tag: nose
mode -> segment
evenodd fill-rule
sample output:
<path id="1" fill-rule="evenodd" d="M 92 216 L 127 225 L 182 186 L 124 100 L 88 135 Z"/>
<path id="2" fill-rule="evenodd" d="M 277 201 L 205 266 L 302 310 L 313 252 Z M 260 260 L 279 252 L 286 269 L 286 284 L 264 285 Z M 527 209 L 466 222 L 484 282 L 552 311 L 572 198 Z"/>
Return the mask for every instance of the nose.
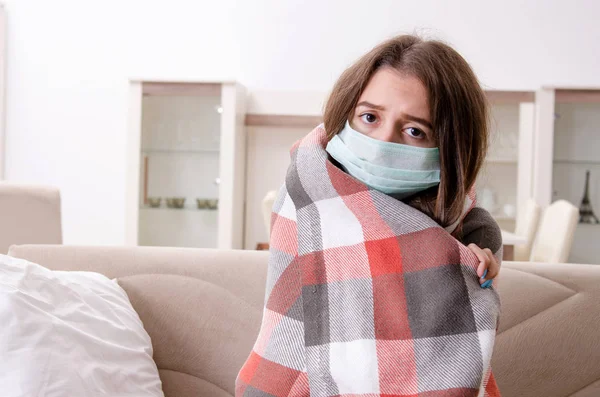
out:
<path id="1" fill-rule="evenodd" d="M 375 130 L 371 135 L 372 138 L 382 141 L 396 143 L 397 139 L 395 132 L 394 125 L 384 125 Z"/>

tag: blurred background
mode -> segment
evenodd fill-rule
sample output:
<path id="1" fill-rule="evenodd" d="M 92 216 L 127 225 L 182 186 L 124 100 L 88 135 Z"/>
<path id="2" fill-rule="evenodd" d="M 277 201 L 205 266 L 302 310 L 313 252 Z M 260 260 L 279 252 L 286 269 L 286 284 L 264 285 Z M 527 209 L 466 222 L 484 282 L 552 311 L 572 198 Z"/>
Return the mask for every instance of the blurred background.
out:
<path id="1" fill-rule="evenodd" d="M 268 241 L 268 226 L 263 213 L 263 200 L 283 183 L 291 144 L 316 126 L 326 95 L 341 72 L 358 57 L 383 40 L 397 34 L 412 33 L 449 42 L 471 63 L 493 105 L 494 133 L 489 162 L 478 186 L 481 204 L 493 212 L 503 229 L 515 232 L 531 198 L 543 209 L 558 199 L 565 199 L 579 208 L 584 197 L 586 171 L 590 171 L 587 195 L 592 208 L 600 211 L 600 23 L 600 2 L 592 0 L 417 1 L 373 0 L 368 2 L 299 0 L 274 1 L 110 0 L 4 0 L 4 138 L 0 147 L 5 182 L 55 186 L 61 193 L 62 237 L 64 244 L 103 245 L 133 244 L 254 249 Z M 600 225 L 584 221 L 576 226 L 570 262 L 600 263 Z"/>

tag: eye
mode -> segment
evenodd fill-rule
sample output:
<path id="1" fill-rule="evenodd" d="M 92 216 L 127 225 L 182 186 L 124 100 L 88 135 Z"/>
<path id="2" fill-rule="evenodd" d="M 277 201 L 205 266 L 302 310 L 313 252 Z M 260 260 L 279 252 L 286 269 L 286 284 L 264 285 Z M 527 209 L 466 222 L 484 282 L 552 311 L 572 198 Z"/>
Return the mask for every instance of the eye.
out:
<path id="1" fill-rule="evenodd" d="M 409 127 L 404 130 L 406 134 L 407 134 L 411 137 L 417 139 L 425 139 L 426 137 L 425 133 L 421 130 L 417 128 L 411 127 Z"/>
<path id="2" fill-rule="evenodd" d="M 361 120 L 367 124 L 374 124 L 377 120 L 377 116 L 371 113 L 366 113 L 360 116 Z"/>

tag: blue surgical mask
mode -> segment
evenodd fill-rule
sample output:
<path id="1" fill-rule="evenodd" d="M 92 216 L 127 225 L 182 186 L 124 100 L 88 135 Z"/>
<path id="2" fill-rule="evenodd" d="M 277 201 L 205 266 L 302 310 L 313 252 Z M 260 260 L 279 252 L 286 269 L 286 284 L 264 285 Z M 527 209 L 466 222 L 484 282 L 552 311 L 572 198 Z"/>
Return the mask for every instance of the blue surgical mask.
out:
<path id="1" fill-rule="evenodd" d="M 423 148 L 407 145 L 377 140 L 356 131 L 346 122 L 345 128 L 328 143 L 326 150 L 344 169 L 348 173 L 371 188 L 396 197 L 402 199 L 440 184 L 440 161 L 438 148 Z"/>

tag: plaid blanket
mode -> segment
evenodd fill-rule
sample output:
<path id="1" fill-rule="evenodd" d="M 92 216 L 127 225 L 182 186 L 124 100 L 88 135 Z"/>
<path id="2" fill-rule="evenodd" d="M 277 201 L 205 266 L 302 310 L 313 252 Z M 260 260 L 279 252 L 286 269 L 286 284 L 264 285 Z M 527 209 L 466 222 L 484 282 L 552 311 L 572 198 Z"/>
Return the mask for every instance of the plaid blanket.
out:
<path id="1" fill-rule="evenodd" d="M 292 148 L 292 160 L 285 183 L 274 206 L 266 297 L 262 323 L 257 341 L 236 382 L 236 396 L 258 397 L 311 396 L 317 397 L 342 396 L 411 396 L 434 397 L 473 396 L 500 396 L 490 366 L 500 306 L 496 290 L 480 288 L 476 271 L 478 260 L 472 252 L 424 214 L 400 201 L 365 186 L 330 162 L 325 149 L 327 136 L 320 126 Z"/>

